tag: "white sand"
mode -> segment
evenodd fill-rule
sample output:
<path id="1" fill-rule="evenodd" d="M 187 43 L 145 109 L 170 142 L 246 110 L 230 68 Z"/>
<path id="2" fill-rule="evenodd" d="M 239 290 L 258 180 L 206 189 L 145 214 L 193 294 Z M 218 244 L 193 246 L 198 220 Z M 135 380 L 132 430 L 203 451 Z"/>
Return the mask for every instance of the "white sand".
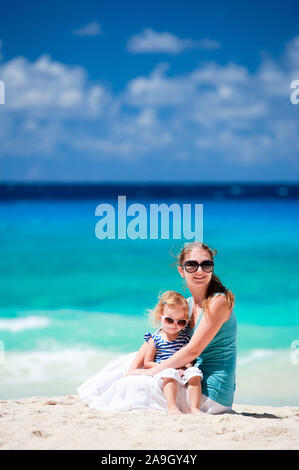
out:
<path id="1" fill-rule="evenodd" d="M 124 413 L 101 412 L 90 409 L 81 402 L 77 396 L 69 396 L 56 398 L 36 397 L 17 400 L 0 401 L 0 449 L 80 449 L 131 450 L 140 449 L 144 450 L 235 449 L 299 449 L 299 407 L 281 407 L 234 405 L 235 414 L 227 414 L 214 416 L 202 413 L 195 415 L 168 416 L 162 412 L 135 411 Z"/>

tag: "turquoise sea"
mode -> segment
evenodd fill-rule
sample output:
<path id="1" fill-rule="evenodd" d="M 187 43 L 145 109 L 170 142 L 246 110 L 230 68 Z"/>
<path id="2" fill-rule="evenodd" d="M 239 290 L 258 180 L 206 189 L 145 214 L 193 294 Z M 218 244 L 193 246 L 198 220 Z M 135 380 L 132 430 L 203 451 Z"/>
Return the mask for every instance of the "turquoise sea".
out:
<path id="1" fill-rule="evenodd" d="M 68 200 L 9 200 L 0 202 L 0 347 L 0 399 L 7 399 L 41 395 L 51 396 L 76 392 L 76 387 L 110 361 L 123 354 L 137 350 L 143 341 L 143 334 L 152 328 L 144 311 L 154 305 L 160 290 L 174 289 L 189 297 L 189 293 L 173 265 L 174 258 L 170 252 L 176 252 L 185 240 L 149 240 L 131 239 L 99 240 L 95 235 L 96 218 L 95 209 L 101 202 L 116 203 L 110 198 L 105 201 L 92 198 Z M 193 197 L 186 200 L 149 201 L 153 202 L 203 204 L 203 240 L 219 251 L 215 259 L 215 272 L 236 296 L 235 310 L 239 324 L 237 385 L 235 403 L 286 405 L 299 405 L 299 289 L 298 275 L 299 253 L 299 200 L 286 198 L 251 198 L 233 199 Z"/>

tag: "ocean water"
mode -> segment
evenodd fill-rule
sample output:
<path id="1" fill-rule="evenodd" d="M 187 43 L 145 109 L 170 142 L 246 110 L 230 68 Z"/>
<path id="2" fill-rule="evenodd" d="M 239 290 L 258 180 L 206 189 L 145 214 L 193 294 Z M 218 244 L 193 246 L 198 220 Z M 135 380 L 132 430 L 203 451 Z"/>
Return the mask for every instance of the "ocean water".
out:
<path id="1" fill-rule="evenodd" d="M 59 199 L 12 200 L 0 202 L 0 400 L 30 396 L 76 393 L 76 387 L 115 358 L 138 349 L 142 343 L 144 333 L 153 329 L 148 320 L 146 310 L 154 305 L 160 290 L 174 289 L 186 296 L 190 295 L 175 267 L 172 253 L 177 251 L 185 240 L 149 240 L 131 239 L 99 240 L 95 234 L 96 223 L 95 208 L 102 202 L 116 203 L 110 199 L 104 200 L 86 198 L 73 200 Z M 285 193 L 277 198 L 232 199 L 195 197 L 163 200 L 154 199 L 127 201 L 147 204 L 152 202 L 203 204 L 203 240 L 219 251 L 215 259 L 215 272 L 237 297 L 235 309 L 239 327 L 236 402 L 241 403 L 280 405 L 299 405 L 299 291 L 298 274 L 299 252 L 299 200 L 286 197 Z"/>

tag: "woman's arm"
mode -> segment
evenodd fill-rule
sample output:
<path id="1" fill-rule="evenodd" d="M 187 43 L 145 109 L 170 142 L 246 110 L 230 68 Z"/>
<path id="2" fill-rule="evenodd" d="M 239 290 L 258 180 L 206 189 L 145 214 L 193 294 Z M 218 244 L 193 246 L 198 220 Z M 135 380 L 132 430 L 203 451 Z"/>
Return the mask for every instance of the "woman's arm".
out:
<path id="1" fill-rule="evenodd" d="M 154 359 L 156 351 L 153 338 L 151 338 L 147 344 L 148 344 L 145 355 L 144 364 L 144 368 L 147 369 L 151 368 L 157 365 L 158 364 L 154 362 Z"/>
<path id="2" fill-rule="evenodd" d="M 178 368 L 183 367 L 186 363 L 191 362 L 198 357 L 215 336 L 223 324 L 229 317 L 231 311 L 229 311 L 225 299 L 221 296 L 219 296 L 211 303 L 208 315 L 203 315 L 203 316 L 189 343 L 178 351 L 171 357 L 152 368 L 147 370 L 143 370 L 131 371 L 131 374 L 135 374 L 154 375 L 168 368 Z"/>

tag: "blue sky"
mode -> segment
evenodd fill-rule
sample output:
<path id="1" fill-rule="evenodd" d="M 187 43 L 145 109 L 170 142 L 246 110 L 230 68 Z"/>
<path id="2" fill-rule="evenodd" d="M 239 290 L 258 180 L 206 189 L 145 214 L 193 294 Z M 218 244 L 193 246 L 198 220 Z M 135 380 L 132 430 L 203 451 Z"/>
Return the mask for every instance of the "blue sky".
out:
<path id="1" fill-rule="evenodd" d="M 0 106 L 0 180 L 25 181 L 298 181 L 299 168 L 298 157 L 299 144 L 298 129 L 299 106 L 290 102 L 290 83 L 299 77 L 299 9 L 295 1 L 164 1 L 62 1 L 43 2 L 32 0 L 27 2 L 15 1 L 1 5 L 0 24 L 0 78 L 5 84 L 5 104 Z"/>

